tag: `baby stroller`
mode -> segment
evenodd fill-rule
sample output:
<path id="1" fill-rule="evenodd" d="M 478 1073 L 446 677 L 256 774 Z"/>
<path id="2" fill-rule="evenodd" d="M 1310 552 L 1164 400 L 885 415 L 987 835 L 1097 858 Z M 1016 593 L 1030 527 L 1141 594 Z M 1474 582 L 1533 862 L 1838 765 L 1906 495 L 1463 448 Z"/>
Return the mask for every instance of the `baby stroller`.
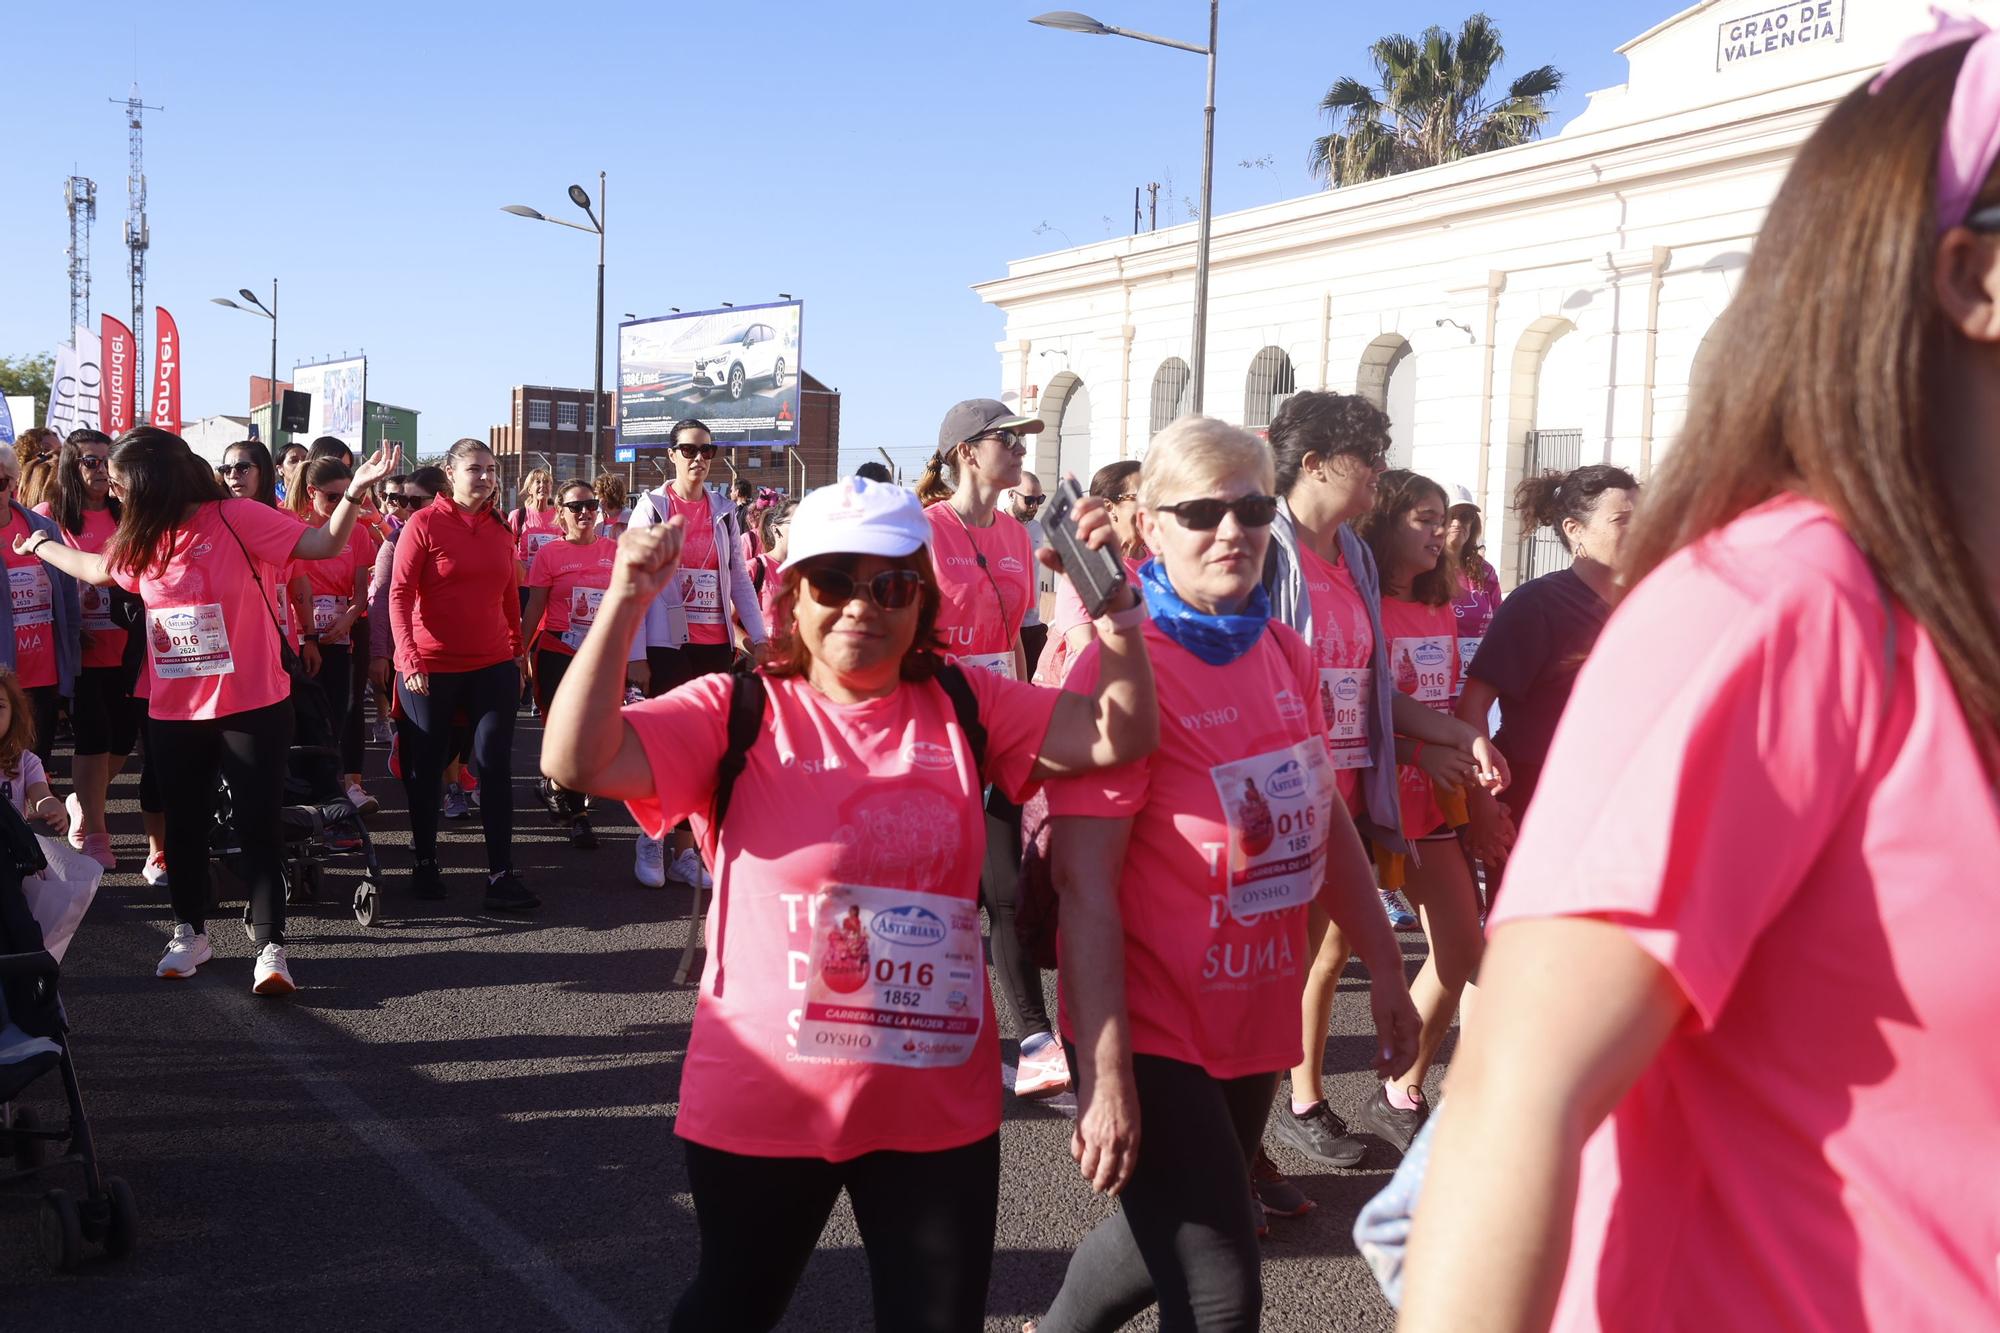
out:
<path id="1" fill-rule="evenodd" d="M 81 1260 L 85 1241 L 99 1245 L 111 1258 L 128 1255 L 137 1243 L 138 1214 L 133 1192 L 122 1178 L 103 1175 L 82 1103 L 58 987 L 60 967 L 47 948 L 22 886 L 24 876 L 37 874 L 46 864 L 34 834 L 8 801 L 0 801 L 0 1181 L 10 1182 L 73 1166 L 83 1177 L 83 1197 L 56 1186 L 43 1194 L 38 1224 L 40 1250 L 52 1269 L 67 1270 Z M 30 1108 L 16 1105 L 16 1099 L 42 1077 L 59 1071 L 67 1103 L 67 1127 L 45 1127 Z"/>
<path id="2" fill-rule="evenodd" d="M 324 885 L 324 866 L 330 862 L 359 861 L 364 873 L 351 898 L 351 909 L 358 924 L 373 927 L 379 919 L 382 869 L 364 820 L 346 796 L 339 780 L 339 750 L 319 745 L 291 746 L 280 821 L 287 904 L 295 906 L 320 902 Z M 246 933 L 251 926 L 241 847 L 235 827 L 230 796 L 226 782 L 219 793 L 217 819 L 211 842 L 211 895 L 217 902 L 245 897 L 243 917 Z"/>

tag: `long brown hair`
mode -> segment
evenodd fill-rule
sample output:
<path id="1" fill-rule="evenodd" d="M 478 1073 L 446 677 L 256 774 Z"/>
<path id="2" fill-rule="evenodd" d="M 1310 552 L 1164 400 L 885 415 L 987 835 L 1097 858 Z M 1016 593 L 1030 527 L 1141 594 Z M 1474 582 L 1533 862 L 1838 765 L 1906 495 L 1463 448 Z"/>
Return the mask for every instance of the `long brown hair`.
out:
<path id="1" fill-rule="evenodd" d="M 111 445 L 110 437 L 101 432 L 85 428 L 72 431 L 64 442 L 54 484 L 48 496 L 52 513 L 63 530 L 73 535 L 80 535 L 84 528 L 86 487 L 81 475 L 82 445 L 96 443 Z M 107 512 L 115 525 L 123 507 L 115 497 L 106 497 Z"/>
<path id="2" fill-rule="evenodd" d="M 111 467 L 123 478 L 124 502 L 118 528 L 104 552 L 111 568 L 137 574 L 164 569 L 172 555 L 173 542 L 190 508 L 229 497 L 213 471 L 179 436 L 152 426 L 138 426 L 121 437 L 111 454 Z"/>
<path id="3" fill-rule="evenodd" d="M 14 670 L 0 665 L 0 693 L 4 693 L 11 707 L 8 727 L 0 735 L 0 773 L 11 775 L 18 781 L 22 755 L 36 747 L 37 735 L 32 708 Z"/>
<path id="4" fill-rule="evenodd" d="M 933 563 L 927 548 L 920 547 L 899 562 L 903 567 L 917 569 L 922 581 L 915 636 L 899 667 L 900 680 L 916 681 L 932 679 L 943 662 L 944 645 L 936 629 L 942 598 Z M 772 678 L 803 677 L 809 674 L 811 658 L 802 636 L 789 630 L 781 640 L 773 627 L 774 658 L 764 673 Z M 794 605 L 800 594 L 805 567 L 850 563 L 857 557 L 832 555 L 807 560 L 784 571 L 775 604 L 781 615 Z"/>
<path id="5" fill-rule="evenodd" d="M 1436 499 L 1442 512 L 1447 510 L 1449 498 L 1439 483 L 1404 468 L 1385 471 L 1379 479 L 1375 507 L 1354 523 L 1356 533 L 1367 543 L 1386 579 L 1386 556 L 1388 544 L 1409 514 L 1427 499 Z M 1442 549 L 1435 566 L 1413 578 L 1409 600 L 1435 608 L 1453 602 L 1459 593 L 1451 552 Z"/>
<path id="6" fill-rule="evenodd" d="M 1863 86 L 1846 96 L 1803 147 L 1768 213 L 1736 298 L 1718 325 L 1716 365 L 1728 368 L 1696 383 L 1684 433 L 1653 480 L 1623 554 L 1633 585 L 1674 553 L 1777 494 L 1799 491 L 1828 505 L 1894 596 L 1930 634 L 1973 725 L 2000 723 L 2000 626 L 1948 491 L 1932 417 L 1957 333 L 1946 324 L 1932 286 L 1939 234 L 1936 210 L 1938 145 L 1966 45 L 1955 45 L 1919 58 L 1872 96 Z M 1974 208 L 2000 203 L 2000 188 L 1989 178 Z"/>

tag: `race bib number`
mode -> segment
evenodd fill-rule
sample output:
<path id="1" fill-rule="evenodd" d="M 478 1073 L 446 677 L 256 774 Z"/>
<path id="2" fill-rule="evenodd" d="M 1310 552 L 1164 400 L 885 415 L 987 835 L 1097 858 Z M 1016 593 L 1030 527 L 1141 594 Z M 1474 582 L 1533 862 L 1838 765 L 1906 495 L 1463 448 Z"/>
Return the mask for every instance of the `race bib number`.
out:
<path id="1" fill-rule="evenodd" d="M 30 566 L 8 568 L 13 622 L 17 629 L 51 624 L 52 617 L 51 587 L 46 571 L 39 561 Z"/>
<path id="2" fill-rule="evenodd" d="M 107 588 L 79 582 L 79 593 L 82 629 L 87 632 L 103 632 L 118 629 L 111 616 L 111 597 Z"/>
<path id="3" fill-rule="evenodd" d="M 1392 667 L 1395 687 L 1400 692 L 1441 711 L 1446 710 L 1453 693 L 1452 651 L 1455 636 L 1435 635 L 1394 640 Z"/>
<path id="4" fill-rule="evenodd" d="M 720 626 L 722 622 L 720 607 L 720 573 L 714 569 L 684 569 L 678 574 L 682 603 L 690 623 Z"/>
<path id="5" fill-rule="evenodd" d="M 1015 679 L 1016 665 L 1015 654 L 1010 651 L 1005 653 L 983 654 L 970 654 L 959 656 L 958 661 L 963 665 L 992 673 L 1010 680 Z"/>
<path id="6" fill-rule="evenodd" d="M 568 609 L 569 628 L 559 636 L 562 643 L 573 651 L 579 650 L 594 620 L 605 593 L 606 589 L 577 586 L 571 593 Z"/>
<path id="7" fill-rule="evenodd" d="M 149 646 L 154 673 L 164 680 L 231 674 L 235 670 L 221 605 L 212 604 L 149 610 Z"/>
<path id="8" fill-rule="evenodd" d="M 556 540 L 560 534 L 539 532 L 527 534 L 524 538 L 524 547 L 530 563 L 537 553 L 550 542 Z"/>
<path id="9" fill-rule="evenodd" d="M 1452 697 L 1457 698 L 1462 692 L 1465 677 L 1483 640 L 1483 636 L 1476 637 L 1458 637 L 1457 642 L 1459 672 L 1452 691 Z"/>
<path id="10" fill-rule="evenodd" d="M 334 595 L 313 595 L 313 631 L 325 635 L 333 622 L 346 612 L 351 602 L 350 598 Z M 347 642 L 345 635 L 335 638 L 328 638 L 328 642 L 338 644 Z"/>
<path id="11" fill-rule="evenodd" d="M 1311 902 L 1322 884 L 1326 861 L 1326 831 L 1336 787 L 1325 747 L 1312 737 L 1287 748 L 1217 766 L 1210 772 L 1229 825 L 1226 873 L 1229 914 L 1240 920 Z"/>
<path id="12" fill-rule="evenodd" d="M 805 998 L 797 1040 L 799 1052 L 861 1062 L 927 1069 L 961 1065 L 973 1051 L 983 1022 L 986 976 L 976 901 L 923 892 L 836 884 L 818 897 Z"/>
<path id="13" fill-rule="evenodd" d="M 1327 724 L 1329 758 L 1333 769 L 1342 771 L 1366 767 L 1372 763 L 1368 747 L 1368 712 L 1371 700 L 1372 668 L 1349 668 L 1321 667 L 1319 671 L 1323 710 Z"/>

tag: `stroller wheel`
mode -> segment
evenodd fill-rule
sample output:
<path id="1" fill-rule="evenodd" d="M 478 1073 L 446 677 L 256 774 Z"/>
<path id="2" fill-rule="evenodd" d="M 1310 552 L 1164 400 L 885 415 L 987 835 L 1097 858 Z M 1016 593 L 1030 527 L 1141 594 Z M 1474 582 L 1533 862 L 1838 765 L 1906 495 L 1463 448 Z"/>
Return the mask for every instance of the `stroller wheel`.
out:
<path id="1" fill-rule="evenodd" d="M 49 1141 L 35 1138 L 18 1137 L 13 1141 L 12 1156 L 15 1169 L 22 1172 L 34 1170 L 49 1160 L 54 1145 Z M 43 1128 L 41 1117 L 33 1108 L 16 1104 L 12 1112 L 10 1128 L 22 1131 L 35 1131 Z"/>
<path id="2" fill-rule="evenodd" d="M 366 927 L 375 925 L 378 919 L 379 903 L 379 890 L 371 880 L 364 879 L 354 893 L 352 904 L 353 913 L 358 923 Z"/>
<path id="3" fill-rule="evenodd" d="M 83 1242 L 80 1213 L 76 1200 L 68 1191 L 57 1188 L 48 1191 L 43 1197 L 39 1218 L 38 1237 L 41 1254 L 50 1268 L 60 1272 L 70 1269 L 80 1260 Z"/>
<path id="4" fill-rule="evenodd" d="M 128 1184 L 121 1177 L 109 1177 L 106 1181 L 109 1210 L 102 1241 L 106 1254 L 114 1258 L 122 1258 L 130 1254 L 137 1245 L 139 1214 L 134 1196 Z"/>

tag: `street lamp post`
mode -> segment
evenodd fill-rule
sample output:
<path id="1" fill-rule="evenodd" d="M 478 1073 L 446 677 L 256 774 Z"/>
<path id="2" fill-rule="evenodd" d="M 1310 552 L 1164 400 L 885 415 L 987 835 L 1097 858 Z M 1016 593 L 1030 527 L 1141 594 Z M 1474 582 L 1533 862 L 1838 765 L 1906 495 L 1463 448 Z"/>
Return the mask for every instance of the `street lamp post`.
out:
<path id="1" fill-rule="evenodd" d="M 245 306 L 227 298 L 211 298 L 213 303 L 261 316 L 271 320 L 270 380 L 269 385 L 270 439 L 267 443 L 275 458 L 280 416 L 278 383 L 276 379 L 278 338 L 277 311 L 277 279 L 272 279 L 272 296 L 268 308 L 247 288 L 239 289 L 239 296 L 251 304 Z"/>
<path id="2" fill-rule="evenodd" d="M 1209 39 L 1206 47 L 1110 25 L 1075 11 L 1052 11 L 1029 20 L 1037 25 L 1089 35 L 1114 35 L 1152 43 L 1206 56 L 1207 66 L 1201 209 L 1198 224 L 1192 342 L 1190 406 L 1195 415 L 1202 412 L 1205 375 L 1206 327 L 1211 230 L 1216 61 L 1220 0 L 1209 0 Z"/>
<path id="3" fill-rule="evenodd" d="M 503 206 L 502 211 L 518 216 L 594 233 L 598 240 L 598 250 L 594 345 L 594 388 L 589 436 L 589 474 L 594 475 L 596 470 L 597 449 L 603 427 L 603 406 L 605 238 L 605 222 L 609 216 L 606 198 L 606 173 L 600 170 L 597 206 L 593 211 L 591 196 L 580 185 L 572 184 L 567 191 L 571 201 L 585 212 L 591 223 L 588 227 L 558 218 L 549 217 L 532 208 L 517 204 Z M 628 465 L 628 486 L 635 483 L 635 465 Z"/>

